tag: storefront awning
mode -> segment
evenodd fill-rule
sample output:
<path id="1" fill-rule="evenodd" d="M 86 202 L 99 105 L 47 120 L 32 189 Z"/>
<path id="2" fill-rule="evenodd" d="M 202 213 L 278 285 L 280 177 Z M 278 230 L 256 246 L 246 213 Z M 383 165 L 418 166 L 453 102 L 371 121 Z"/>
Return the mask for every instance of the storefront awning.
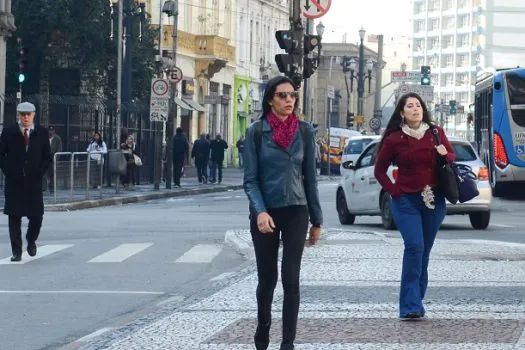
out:
<path id="1" fill-rule="evenodd" d="M 191 99 L 183 99 L 184 102 L 190 106 L 195 110 L 199 112 L 205 112 L 206 110 L 204 107 L 193 100 Z"/>
<path id="2" fill-rule="evenodd" d="M 175 103 L 179 106 L 184 109 L 191 110 L 193 110 L 192 106 L 189 105 L 179 98 L 175 97 Z"/>

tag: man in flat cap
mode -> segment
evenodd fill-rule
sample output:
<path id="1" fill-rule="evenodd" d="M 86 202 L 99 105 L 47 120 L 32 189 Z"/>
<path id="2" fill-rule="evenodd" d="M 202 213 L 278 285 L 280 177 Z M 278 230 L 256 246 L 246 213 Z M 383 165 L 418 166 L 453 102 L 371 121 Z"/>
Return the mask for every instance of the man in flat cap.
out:
<path id="1" fill-rule="evenodd" d="M 42 179 L 52 161 L 50 146 L 47 130 L 43 127 L 34 124 L 35 106 L 27 101 L 17 105 L 18 123 L 2 130 L 0 138 L 0 167 L 5 176 L 5 197 L 4 214 L 8 215 L 10 237 L 13 256 L 10 261 L 16 262 L 21 261 L 22 253 L 21 220 L 24 215 L 29 220 L 26 238 L 28 256 L 35 256 L 37 252 L 36 241 L 40 232 L 44 210 L 42 190 Z"/>

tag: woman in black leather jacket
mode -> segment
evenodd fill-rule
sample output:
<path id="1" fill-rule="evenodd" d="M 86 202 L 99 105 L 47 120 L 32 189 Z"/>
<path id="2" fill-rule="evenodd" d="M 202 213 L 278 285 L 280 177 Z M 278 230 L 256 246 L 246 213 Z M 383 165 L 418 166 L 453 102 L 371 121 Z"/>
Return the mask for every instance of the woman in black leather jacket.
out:
<path id="1" fill-rule="evenodd" d="M 294 112 L 298 104 L 298 93 L 288 77 L 278 76 L 268 82 L 263 99 L 263 117 L 248 127 L 246 134 L 244 156 L 244 188 L 250 202 L 250 227 L 256 257 L 258 274 L 258 284 L 256 293 L 258 308 L 258 324 L 254 339 L 256 350 L 267 349 L 271 322 L 271 308 L 274 292 L 278 278 L 277 264 L 280 239 L 283 243 L 282 280 L 284 294 L 282 318 L 283 322 L 281 350 L 294 349 L 300 299 L 299 282 L 301 261 L 310 219 L 312 225 L 310 229 L 309 244 L 314 245 L 319 240 L 322 221 L 322 214 L 317 187 L 316 170 L 315 133 L 311 125 L 298 119 Z"/>

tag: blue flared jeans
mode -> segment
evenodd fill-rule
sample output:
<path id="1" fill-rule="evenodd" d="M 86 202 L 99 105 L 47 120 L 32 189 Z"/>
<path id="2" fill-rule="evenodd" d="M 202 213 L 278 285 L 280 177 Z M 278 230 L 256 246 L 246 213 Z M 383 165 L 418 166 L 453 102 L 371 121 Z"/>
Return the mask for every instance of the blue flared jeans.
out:
<path id="1" fill-rule="evenodd" d="M 410 313 L 425 313 L 423 302 L 428 284 L 428 268 L 430 253 L 440 226 L 446 214 L 446 205 L 444 197 L 435 190 L 435 209 L 430 209 L 425 206 L 420 192 L 401 195 L 398 199 L 392 199 L 392 213 L 394 221 L 402 236 L 404 243 L 404 250 L 399 301 L 400 317 L 405 317 Z"/>

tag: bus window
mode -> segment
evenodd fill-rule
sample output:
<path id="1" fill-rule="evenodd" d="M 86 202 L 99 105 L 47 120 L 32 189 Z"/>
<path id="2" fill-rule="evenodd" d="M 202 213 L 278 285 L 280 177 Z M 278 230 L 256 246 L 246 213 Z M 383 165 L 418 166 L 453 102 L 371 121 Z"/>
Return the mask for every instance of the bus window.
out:
<path id="1" fill-rule="evenodd" d="M 508 73 L 506 77 L 507 79 L 507 83 L 509 98 L 510 105 L 525 105 L 525 78 L 515 73 Z"/>

